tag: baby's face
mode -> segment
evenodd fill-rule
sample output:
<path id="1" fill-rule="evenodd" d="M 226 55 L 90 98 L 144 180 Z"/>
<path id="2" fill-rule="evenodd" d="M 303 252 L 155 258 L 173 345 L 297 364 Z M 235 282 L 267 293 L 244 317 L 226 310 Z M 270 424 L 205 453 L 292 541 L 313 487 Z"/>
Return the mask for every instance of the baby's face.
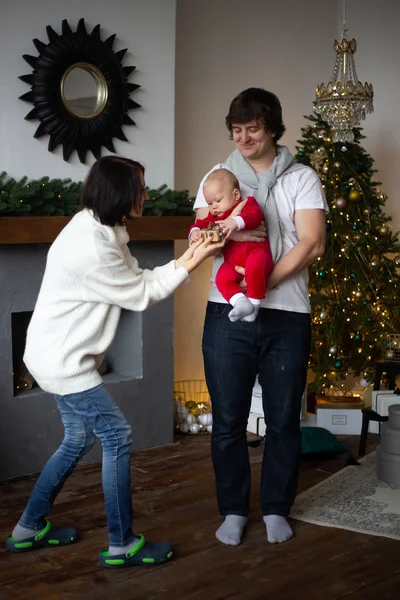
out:
<path id="1" fill-rule="evenodd" d="M 206 182 L 203 189 L 204 196 L 210 211 L 213 216 L 219 216 L 234 206 L 240 198 L 240 191 L 234 188 L 230 182 L 226 182 L 222 180 L 215 180 L 213 181 Z"/>

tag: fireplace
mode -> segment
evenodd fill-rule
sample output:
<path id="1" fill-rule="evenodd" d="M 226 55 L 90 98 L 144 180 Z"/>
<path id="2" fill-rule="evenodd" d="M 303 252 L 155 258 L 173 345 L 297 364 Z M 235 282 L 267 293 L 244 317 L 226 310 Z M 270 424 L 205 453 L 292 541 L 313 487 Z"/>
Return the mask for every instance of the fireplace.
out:
<path id="1" fill-rule="evenodd" d="M 12 355 L 12 363 L 13 383 L 14 395 L 16 396 L 34 387 L 35 383 L 23 362 L 23 358 L 25 346 L 26 333 L 32 315 L 32 311 L 24 311 L 20 312 L 11 312 L 11 333 Z"/>
<path id="2" fill-rule="evenodd" d="M 59 445 L 62 439 L 63 429 L 54 398 L 36 385 L 30 389 L 16 386 L 14 375 L 20 372 L 22 357 L 24 352 L 26 331 L 38 294 L 44 270 L 49 244 L 0 244 L 0 392 L 0 480 L 39 471 L 49 456 Z M 173 298 L 171 297 L 142 313 L 123 311 L 115 340 L 106 358 L 108 370 L 103 379 L 133 428 L 134 450 L 173 442 Z M 174 241 L 134 242 L 134 253 L 142 268 L 152 268 L 173 259 Z M 92 460 L 101 457 L 101 446 L 97 443 L 86 459 Z"/>

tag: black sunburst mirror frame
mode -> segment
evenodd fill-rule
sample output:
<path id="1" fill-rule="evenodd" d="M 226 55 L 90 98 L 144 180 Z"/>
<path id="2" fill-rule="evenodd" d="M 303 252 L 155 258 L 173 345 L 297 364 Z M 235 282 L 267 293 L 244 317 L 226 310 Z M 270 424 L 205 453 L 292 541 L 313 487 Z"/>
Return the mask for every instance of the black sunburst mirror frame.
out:
<path id="1" fill-rule="evenodd" d="M 128 141 L 122 129 L 122 125 L 136 125 L 126 112 L 132 109 L 140 108 L 139 104 L 129 98 L 130 93 L 138 89 L 140 85 L 129 83 L 127 79 L 136 67 L 122 65 L 122 61 L 127 49 L 116 52 L 112 49 L 116 35 L 114 34 L 102 42 L 100 34 L 100 25 L 96 25 L 89 35 L 86 30 L 83 18 L 79 20 L 76 32 L 72 31 L 67 20 L 62 20 L 62 35 L 57 34 L 50 25 L 45 28 L 50 42 L 46 44 L 36 39 L 32 40 L 40 56 L 23 55 L 24 60 L 33 68 L 33 73 L 18 78 L 31 86 L 31 91 L 21 96 L 19 99 L 33 103 L 34 107 L 26 116 L 26 120 L 39 119 L 40 123 L 33 137 L 38 138 L 46 134 L 50 136 L 48 149 L 51 153 L 59 144 L 63 145 L 63 160 L 68 161 L 73 151 L 77 151 L 81 163 L 85 163 L 87 151 L 91 151 L 96 159 L 100 157 L 102 145 L 111 152 L 115 153 L 113 138 Z M 61 90 L 63 77 L 69 68 L 78 63 L 86 63 L 95 67 L 101 74 L 107 86 L 106 100 L 103 109 L 92 117 L 81 118 L 69 111 L 64 103 Z"/>

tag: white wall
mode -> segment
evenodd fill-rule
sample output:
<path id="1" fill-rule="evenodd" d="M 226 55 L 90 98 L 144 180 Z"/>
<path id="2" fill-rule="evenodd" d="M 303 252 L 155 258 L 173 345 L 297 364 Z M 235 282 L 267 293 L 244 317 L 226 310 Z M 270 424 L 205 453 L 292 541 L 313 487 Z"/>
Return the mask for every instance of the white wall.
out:
<path id="1" fill-rule="evenodd" d="M 336 58 L 332 42 L 341 35 L 342 17 L 342 0 L 283 0 L 276 2 L 265 0 L 177 0 L 175 185 L 179 188 L 187 188 L 194 194 L 203 174 L 214 164 L 224 159 L 233 150 L 224 121 L 230 102 L 237 93 L 250 86 L 263 87 L 276 93 L 281 100 L 287 132 L 282 140 L 294 153 L 296 141 L 301 137 L 301 127 L 307 124 L 302 115 L 311 114 L 316 84 L 329 81 Z M 400 121 L 398 117 L 400 74 L 398 65 L 400 50 L 398 27 L 400 20 L 400 2 L 396 0 L 347 0 L 348 36 L 357 38 L 358 48 L 355 58 L 359 80 L 373 83 L 375 90 L 375 112 L 364 121 L 365 147 L 376 160 L 377 176 L 389 197 L 385 213 L 393 215 L 395 229 L 400 229 L 400 205 L 396 171 L 400 150 Z M 210 269 L 208 264 L 191 275 L 192 285 L 180 289 L 176 297 L 175 358 L 175 375 L 177 379 L 202 377 L 201 336 Z M 185 247 L 183 242 L 177 245 L 177 254 Z"/>
<path id="2" fill-rule="evenodd" d="M 19 96 L 29 91 L 29 86 L 19 80 L 18 76 L 30 73 L 32 69 L 22 58 L 23 54 L 38 55 L 31 39 L 36 38 L 48 44 L 46 26 L 50 25 L 60 34 L 62 20 L 66 18 L 74 31 L 80 17 L 85 17 L 88 33 L 97 24 L 101 25 L 102 40 L 112 34 L 116 34 L 114 50 L 128 48 L 123 65 L 136 65 L 136 70 L 128 79 L 142 87 L 130 96 L 143 107 L 129 112 L 137 126 L 124 126 L 124 132 L 130 142 L 115 141 L 116 153 L 140 160 L 146 166 L 146 182 L 153 187 L 166 183 L 172 187 L 174 179 L 174 82 L 175 60 L 175 22 L 176 0 L 43 0 L 0 0 L 0 171 L 4 170 L 14 177 L 27 175 L 31 178 L 47 175 L 54 177 L 68 177 L 76 181 L 85 178 L 88 167 L 95 160 L 88 152 L 87 165 L 81 165 L 75 152 L 68 163 L 62 160 L 61 146 L 52 153 L 47 151 L 48 135 L 37 140 L 32 137 L 40 122 L 24 120 L 25 115 L 31 110 L 32 104 L 17 100 Z M 103 154 L 109 153 L 103 147 Z"/>

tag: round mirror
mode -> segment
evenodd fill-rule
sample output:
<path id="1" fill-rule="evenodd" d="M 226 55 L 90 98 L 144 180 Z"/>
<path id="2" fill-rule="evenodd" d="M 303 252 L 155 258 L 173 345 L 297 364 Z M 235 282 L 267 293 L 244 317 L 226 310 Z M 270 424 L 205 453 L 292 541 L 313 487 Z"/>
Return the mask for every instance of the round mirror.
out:
<path id="1" fill-rule="evenodd" d="M 25 118 L 29 120 L 38 119 L 40 122 L 34 134 L 35 139 L 45 135 L 49 136 L 48 149 L 51 153 L 61 144 L 63 160 L 68 161 L 75 149 L 81 163 L 85 163 L 87 153 L 91 152 L 96 159 L 100 158 L 102 145 L 111 153 L 116 153 L 113 138 L 127 142 L 122 126 L 135 124 L 128 114 L 130 110 L 140 108 L 139 104 L 130 98 L 130 93 L 141 87 L 127 80 L 136 67 L 122 65 L 127 48 L 114 52 L 113 47 L 116 35 L 111 35 L 103 41 L 101 35 L 100 25 L 96 25 L 90 33 L 86 30 L 84 19 L 81 17 L 74 32 L 65 18 L 62 22 L 62 33 L 57 33 L 49 24 L 46 28 L 49 43 L 44 43 L 35 38 L 34 43 L 39 53 L 38 57 L 27 54 L 22 56 L 32 69 L 30 73 L 19 78 L 31 87 L 30 91 L 20 96 L 21 100 L 32 103 L 33 107 Z"/>
<path id="2" fill-rule="evenodd" d="M 104 77 L 100 70 L 88 63 L 75 63 L 70 66 L 64 74 L 61 81 L 61 93 L 64 104 L 69 111 L 76 116 L 88 119 L 93 118 L 100 114 L 104 108 L 107 101 L 108 91 L 107 85 Z"/>

